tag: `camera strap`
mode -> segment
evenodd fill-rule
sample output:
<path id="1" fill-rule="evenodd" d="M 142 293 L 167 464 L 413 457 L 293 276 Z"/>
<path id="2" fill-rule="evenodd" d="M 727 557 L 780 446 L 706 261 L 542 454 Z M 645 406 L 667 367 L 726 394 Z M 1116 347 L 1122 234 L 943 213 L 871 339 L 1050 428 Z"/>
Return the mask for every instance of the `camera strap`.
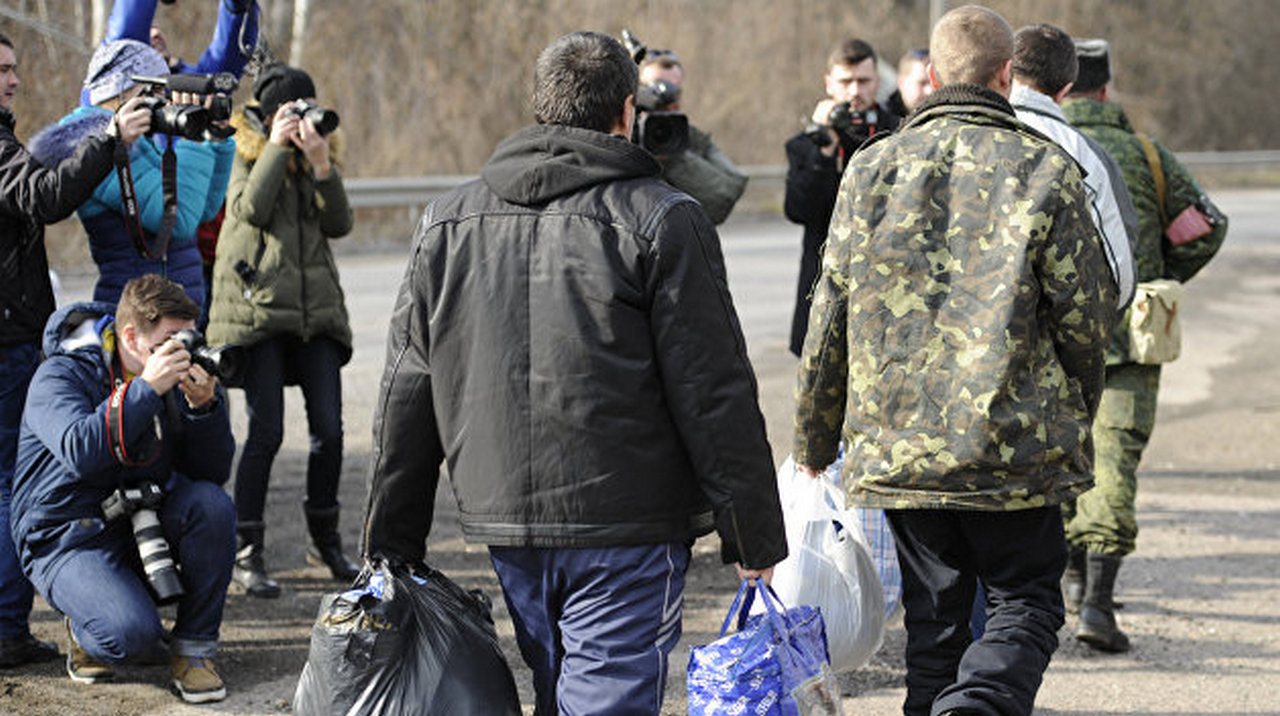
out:
<path id="1" fill-rule="evenodd" d="M 121 142 L 116 143 L 113 157 L 117 172 L 126 226 L 138 255 L 166 264 L 168 247 L 177 216 L 176 154 L 173 147 L 174 138 L 166 136 L 165 149 L 162 155 L 162 185 L 164 206 L 162 221 L 157 234 L 157 250 L 153 251 L 147 239 L 141 218 L 139 205 L 130 164 L 128 148 Z"/>
<path id="2" fill-rule="evenodd" d="M 126 437 L 124 433 L 124 422 L 123 407 L 128 389 L 134 378 L 124 378 L 125 372 L 117 349 L 112 352 L 112 360 L 109 367 L 112 391 L 109 397 L 104 415 L 105 430 L 110 451 L 116 462 L 126 467 L 147 467 L 157 462 L 163 449 L 162 437 L 157 433 L 154 449 L 139 461 L 130 456 L 126 447 Z"/>

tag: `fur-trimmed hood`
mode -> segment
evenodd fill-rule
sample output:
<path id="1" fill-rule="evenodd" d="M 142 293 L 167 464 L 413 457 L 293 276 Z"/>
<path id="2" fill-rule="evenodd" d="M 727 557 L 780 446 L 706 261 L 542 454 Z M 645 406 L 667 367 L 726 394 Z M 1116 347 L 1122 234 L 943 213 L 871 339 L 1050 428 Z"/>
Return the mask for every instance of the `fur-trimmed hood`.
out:
<path id="1" fill-rule="evenodd" d="M 257 103 L 250 103 L 242 112 L 234 114 L 230 121 L 232 127 L 237 130 L 234 136 L 237 144 L 237 155 L 245 161 L 254 162 L 259 158 L 269 138 L 268 131 L 259 118 Z M 330 159 L 335 167 L 342 168 L 345 140 L 343 130 L 339 128 L 329 135 L 330 147 Z M 293 152 L 290 157 L 289 170 L 293 174 L 299 172 L 299 162 L 306 163 L 300 152 Z"/>
<path id="2" fill-rule="evenodd" d="M 44 166 L 52 168 L 68 157 L 72 156 L 85 137 L 104 132 L 113 116 L 111 111 L 96 107 L 80 107 L 57 122 L 38 131 L 28 144 L 28 151 Z"/>

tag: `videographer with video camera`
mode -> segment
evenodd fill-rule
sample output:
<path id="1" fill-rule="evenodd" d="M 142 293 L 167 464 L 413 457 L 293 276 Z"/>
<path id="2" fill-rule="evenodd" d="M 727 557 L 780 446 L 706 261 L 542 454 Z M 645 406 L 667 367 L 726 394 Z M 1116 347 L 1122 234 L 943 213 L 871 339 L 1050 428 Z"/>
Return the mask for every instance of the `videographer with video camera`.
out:
<path id="1" fill-rule="evenodd" d="M 858 39 L 846 39 L 837 45 L 828 56 L 828 69 L 823 81 L 827 97 L 818 102 L 805 129 L 787 141 L 785 146 L 788 162 L 784 208 L 787 219 L 804 226 L 803 247 L 789 347 L 793 354 L 800 356 L 807 328 L 811 291 L 818 274 L 822 246 L 825 242 L 841 178 L 847 161 L 863 142 L 876 134 L 894 130 L 900 120 L 876 102 L 879 80 L 876 55 L 870 44 Z"/>
<path id="2" fill-rule="evenodd" d="M 353 219 L 337 164 L 341 140 L 337 112 L 315 105 L 316 88 L 310 76 L 300 69 L 277 63 L 262 70 L 254 85 L 255 101 L 233 119 L 239 141 L 214 268 L 214 294 L 207 333 L 214 342 L 239 344 L 248 348 L 243 386 L 250 425 L 235 480 L 238 550 L 234 578 L 252 597 L 275 598 L 280 587 L 267 573 L 263 555 L 265 502 L 272 465 L 283 438 L 284 385 L 299 385 L 305 397 L 311 450 L 307 468 L 307 495 L 303 506 L 311 541 L 307 559 L 314 565 L 327 567 L 333 578 L 350 582 L 359 570 L 343 553 L 339 533 L 338 487 L 342 468 L 343 440 L 340 368 L 352 357 L 352 338 L 337 269 L 329 243 L 351 231 Z"/>
<path id="3" fill-rule="evenodd" d="M 236 146 L 209 108 L 215 87 L 204 97 L 170 88 L 170 98 L 161 82 L 170 83 L 168 66 L 160 54 L 146 44 L 126 38 L 101 45 L 91 59 L 84 84 L 93 106 L 81 106 L 52 126 L 41 131 L 31 142 L 32 154 L 48 167 L 69 155 L 84 136 L 100 131 L 111 119 L 113 111 L 133 97 L 148 94 L 144 100 L 152 106 L 151 134 L 133 144 L 128 152 L 116 151 L 116 170 L 97 186 L 91 198 L 76 210 L 89 238 L 90 251 L 99 271 L 93 300 L 116 303 L 127 280 L 149 273 L 159 273 L 179 283 L 198 305 L 203 305 L 205 291 L 202 262 L 195 238 L 198 225 L 216 215 L 224 198 Z M 182 87 L 190 88 L 201 78 L 182 74 Z M 165 174 L 173 176 L 172 191 L 165 191 Z"/>
<path id="4" fill-rule="evenodd" d="M 71 640 L 66 670 L 73 680 L 91 684 L 112 678 L 111 664 L 171 662 L 174 687 L 186 702 L 219 701 L 226 691 L 212 664 L 234 557 L 234 507 L 222 487 L 228 476 L 235 447 L 224 399 L 192 332 L 199 309 L 175 282 L 148 274 L 126 284 L 118 306 L 93 301 L 60 308 L 46 325 L 43 348 L 48 357 L 38 368 L 28 394 L 20 435 L 10 528 L 25 573 L 50 605 L 66 615 Z M 155 603 L 177 599 L 176 621 L 166 636 Z"/>
<path id="5" fill-rule="evenodd" d="M 639 66 L 639 86 L 636 93 L 637 121 L 637 140 L 654 155 L 662 167 L 664 181 L 698 200 L 709 218 L 717 225 L 725 221 L 745 189 L 748 179 L 713 141 L 711 135 L 695 126 L 680 112 L 684 85 L 684 68 L 676 53 L 670 50 L 647 48 L 628 32 L 623 31 L 624 42 Z"/>

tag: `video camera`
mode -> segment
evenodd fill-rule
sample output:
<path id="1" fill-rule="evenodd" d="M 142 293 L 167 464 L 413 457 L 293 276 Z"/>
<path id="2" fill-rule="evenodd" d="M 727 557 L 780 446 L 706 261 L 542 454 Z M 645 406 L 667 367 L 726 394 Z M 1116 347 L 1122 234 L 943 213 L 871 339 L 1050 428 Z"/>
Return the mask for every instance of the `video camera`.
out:
<path id="1" fill-rule="evenodd" d="M 805 134 L 820 147 L 825 147 L 831 143 L 830 135 L 825 130 L 829 128 L 834 130 L 847 150 L 853 151 L 877 132 L 879 119 L 877 110 L 873 108 L 862 110 L 853 110 L 849 102 L 841 102 L 832 107 L 825 126 L 810 122 L 805 129 Z"/>
<path id="2" fill-rule="evenodd" d="M 232 94 L 238 86 L 238 81 L 232 73 L 221 72 L 214 74 L 179 74 L 157 77 L 134 75 L 130 79 L 147 87 L 144 103 L 152 112 L 151 131 L 177 136 L 200 142 L 207 137 L 224 138 L 234 133 L 235 129 L 215 127 L 214 122 L 230 120 L 232 112 Z M 173 92 L 187 92 L 212 98 L 208 108 L 198 105 L 182 105 L 172 103 L 167 95 Z"/>
<path id="3" fill-rule="evenodd" d="M 145 574 L 159 604 L 166 604 L 177 600 L 184 592 L 174 559 L 171 553 L 156 512 L 163 502 L 163 492 L 159 486 L 153 483 L 143 483 L 132 487 L 120 487 L 104 500 L 101 505 L 105 520 L 110 521 L 126 516 L 130 518 L 135 541 Z"/>
<path id="4" fill-rule="evenodd" d="M 184 329 L 174 334 L 173 339 L 181 343 L 190 354 L 192 362 L 227 385 L 238 385 L 241 379 L 244 365 L 245 350 L 242 346 L 231 344 L 214 347 L 208 346 L 203 335 L 195 329 Z"/>
<path id="5" fill-rule="evenodd" d="M 683 151 L 689 146 L 689 123 L 686 115 L 665 109 L 679 100 L 681 88 L 669 82 L 659 80 L 650 84 L 638 86 L 635 98 L 637 116 L 632 141 L 655 155 L 673 155 Z M 628 29 L 622 29 L 623 44 L 639 66 L 649 54 L 649 50 Z"/>

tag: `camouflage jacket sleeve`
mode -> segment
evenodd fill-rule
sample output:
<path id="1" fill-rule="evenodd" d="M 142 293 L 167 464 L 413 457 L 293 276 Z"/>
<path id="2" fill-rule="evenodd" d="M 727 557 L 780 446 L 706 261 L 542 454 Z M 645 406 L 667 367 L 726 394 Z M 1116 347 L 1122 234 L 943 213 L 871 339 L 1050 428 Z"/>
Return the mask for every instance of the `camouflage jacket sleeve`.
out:
<path id="1" fill-rule="evenodd" d="M 814 286 L 807 333 L 801 357 L 796 395 L 794 459 L 798 464 L 821 469 L 835 461 L 845 411 L 848 369 L 846 326 L 849 287 L 845 268 L 850 241 L 834 241 L 825 246 L 819 277 Z M 842 192 L 837 204 L 850 202 L 849 194 Z M 844 214 L 837 206 L 837 215 Z"/>
<path id="2" fill-rule="evenodd" d="M 1228 221 L 1225 215 L 1214 205 L 1189 172 L 1176 158 L 1172 152 L 1157 144 L 1166 181 L 1166 221 L 1171 221 L 1188 207 L 1195 206 L 1214 222 L 1212 231 L 1207 235 L 1175 247 L 1166 239 L 1161 242 L 1166 276 L 1184 282 L 1188 281 L 1208 263 L 1221 247 L 1226 237 Z"/>

